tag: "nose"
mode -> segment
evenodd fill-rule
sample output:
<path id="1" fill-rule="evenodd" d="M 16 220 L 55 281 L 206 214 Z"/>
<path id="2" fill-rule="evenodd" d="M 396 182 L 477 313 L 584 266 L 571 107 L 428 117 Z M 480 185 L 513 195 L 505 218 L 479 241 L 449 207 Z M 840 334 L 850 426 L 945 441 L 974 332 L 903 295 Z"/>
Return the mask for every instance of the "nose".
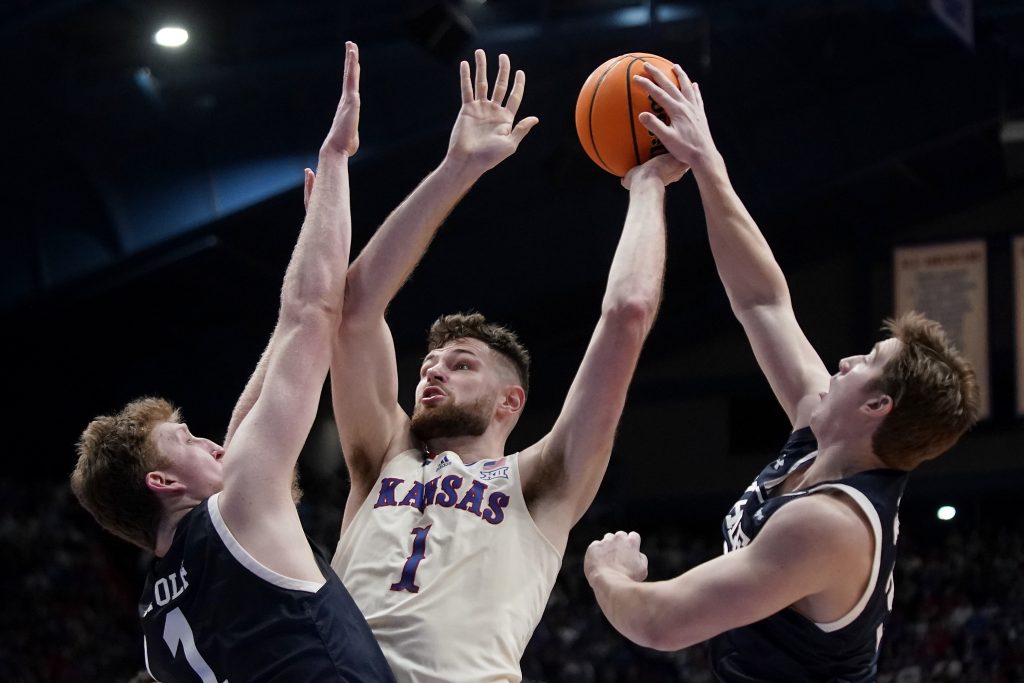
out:
<path id="1" fill-rule="evenodd" d="M 852 357 L 846 357 L 839 362 L 839 373 L 842 375 L 850 371 L 858 362 L 863 360 L 863 356 L 854 356 Z"/>
<path id="2" fill-rule="evenodd" d="M 427 369 L 426 377 L 429 381 L 442 384 L 446 382 L 446 377 L 440 364 L 436 364 Z"/>

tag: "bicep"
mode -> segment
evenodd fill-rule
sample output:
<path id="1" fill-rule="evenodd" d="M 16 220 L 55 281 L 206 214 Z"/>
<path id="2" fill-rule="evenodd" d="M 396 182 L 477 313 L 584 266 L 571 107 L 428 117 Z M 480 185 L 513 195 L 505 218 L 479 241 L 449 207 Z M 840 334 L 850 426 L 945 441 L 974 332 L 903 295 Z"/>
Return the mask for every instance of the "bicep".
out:
<path id="1" fill-rule="evenodd" d="M 801 401 L 806 397 L 828 390 L 830 375 L 824 364 L 800 327 L 788 299 L 783 303 L 753 307 L 737 314 L 747 336 L 760 368 L 766 377 L 777 399 L 795 428 L 805 426 L 807 417 L 801 411 Z"/>
<path id="2" fill-rule="evenodd" d="M 808 597 L 827 594 L 843 581 L 845 568 L 855 565 L 862 551 L 855 532 L 863 526 L 854 513 L 824 496 L 808 496 L 788 503 L 774 514 L 751 544 L 702 564 L 674 579 L 661 583 L 660 594 L 652 596 L 665 644 L 675 649 L 705 640 L 725 631 L 754 623 L 781 611 Z"/>
<path id="3" fill-rule="evenodd" d="M 251 410 L 238 426 L 224 460 L 225 491 L 228 498 L 255 500 L 265 495 L 290 501 L 292 472 L 317 414 L 323 384 L 329 364 L 329 340 L 334 320 L 327 316 L 314 315 L 287 329 L 280 329 L 267 364 L 263 387 Z"/>
<path id="4" fill-rule="evenodd" d="M 408 417 L 398 404 L 398 376 L 393 339 L 386 321 L 381 317 L 375 322 L 364 325 L 347 325 L 343 319 L 332 350 L 331 367 L 332 404 L 344 455 L 352 477 L 375 479 L 390 445 L 408 423 Z"/>
<path id="5" fill-rule="evenodd" d="M 821 589 L 818 569 L 825 558 L 812 555 L 793 543 L 773 543 L 772 539 L 759 537 L 751 545 L 710 560 L 671 580 L 651 584 L 652 590 L 646 600 L 656 609 L 650 636 L 658 649 L 680 649 L 706 640 L 726 631 L 751 624 L 777 613 Z"/>
<path id="6" fill-rule="evenodd" d="M 572 476 L 557 477 L 562 486 L 555 497 L 572 515 L 570 526 L 581 516 L 595 495 L 605 472 L 629 385 L 633 375 L 646 332 L 639 320 L 602 317 L 597 326 L 555 425 L 542 442 L 543 448 L 537 450 L 537 472 L 573 472 Z"/>

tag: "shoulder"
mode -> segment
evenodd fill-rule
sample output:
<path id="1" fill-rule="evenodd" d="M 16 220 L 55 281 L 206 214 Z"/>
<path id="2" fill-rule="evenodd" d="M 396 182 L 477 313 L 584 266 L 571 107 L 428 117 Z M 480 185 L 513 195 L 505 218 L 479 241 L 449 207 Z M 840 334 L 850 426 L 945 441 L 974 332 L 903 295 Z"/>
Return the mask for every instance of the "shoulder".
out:
<path id="1" fill-rule="evenodd" d="M 839 559 L 853 555 L 859 556 L 874 543 L 870 525 L 860 507 L 841 492 L 823 491 L 797 497 L 783 505 L 768 519 L 753 545 L 760 541 L 764 541 L 776 548 L 783 548 L 784 552 L 802 554 L 810 552 L 816 556 L 829 555 Z"/>

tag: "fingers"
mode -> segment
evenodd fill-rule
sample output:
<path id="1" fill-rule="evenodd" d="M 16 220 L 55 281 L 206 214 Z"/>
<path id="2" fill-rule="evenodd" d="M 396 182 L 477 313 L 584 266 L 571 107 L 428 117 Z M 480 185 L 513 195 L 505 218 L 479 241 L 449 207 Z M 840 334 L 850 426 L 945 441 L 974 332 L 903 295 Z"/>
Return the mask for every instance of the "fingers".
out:
<path id="1" fill-rule="evenodd" d="M 486 53 L 481 49 L 475 50 L 475 67 L 476 71 L 475 78 L 475 99 L 487 99 L 488 88 L 486 64 Z"/>
<path id="2" fill-rule="evenodd" d="M 679 82 L 679 89 L 685 94 L 692 90 L 692 83 L 687 75 L 680 65 L 674 63 L 673 70 Z"/>
<path id="3" fill-rule="evenodd" d="M 359 90 L 360 68 L 358 47 L 354 42 L 348 41 L 346 44 L 346 54 L 344 76 L 344 88 L 347 93 L 357 94 Z"/>
<path id="4" fill-rule="evenodd" d="M 470 103 L 473 99 L 473 92 L 470 67 L 467 61 L 464 60 L 460 62 L 460 83 L 462 103 Z"/>
<path id="5" fill-rule="evenodd" d="M 633 77 L 636 83 L 659 105 L 665 110 L 669 110 L 678 103 L 678 100 L 652 80 L 648 78 L 638 75 Z M 668 84 L 675 90 L 674 84 Z"/>
<path id="6" fill-rule="evenodd" d="M 694 96 L 695 102 L 699 109 L 703 112 L 704 105 L 701 92 L 698 83 L 694 82 L 692 86 L 692 92 Z"/>
<path id="7" fill-rule="evenodd" d="M 638 115 L 639 122 L 658 139 L 664 141 L 671 133 L 671 128 L 652 113 L 644 111 Z"/>
<path id="8" fill-rule="evenodd" d="M 540 120 L 535 116 L 531 116 L 521 120 L 515 125 L 510 134 L 515 144 L 517 147 L 526 135 Z"/>
<path id="9" fill-rule="evenodd" d="M 314 172 L 307 167 L 304 171 L 304 194 L 303 198 L 304 204 L 304 208 L 308 211 L 311 196 L 315 178 Z"/>
<path id="10" fill-rule="evenodd" d="M 645 71 L 644 76 L 636 77 L 638 81 L 645 76 L 650 81 L 654 83 L 669 99 L 679 100 L 684 98 L 682 90 L 689 90 L 689 81 L 687 81 L 685 86 L 682 79 L 687 77 L 683 74 L 678 87 L 666 74 L 651 63 L 645 63 Z M 676 73 L 678 79 L 682 71 L 680 68 Z"/>
<path id="11" fill-rule="evenodd" d="M 495 86 L 491 98 L 493 102 L 501 105 L 507 91 L 510 68 L 510 60 L 506 54 L 499 54 L 499 66 Z"/>
<path id="12" fill-rule="evenodd" d="M 518 111 L 524 93 L 526 76 L 522 70 L 516 70 L 512 89 L 507 102 L 506 107 L 514 117 Z"/>

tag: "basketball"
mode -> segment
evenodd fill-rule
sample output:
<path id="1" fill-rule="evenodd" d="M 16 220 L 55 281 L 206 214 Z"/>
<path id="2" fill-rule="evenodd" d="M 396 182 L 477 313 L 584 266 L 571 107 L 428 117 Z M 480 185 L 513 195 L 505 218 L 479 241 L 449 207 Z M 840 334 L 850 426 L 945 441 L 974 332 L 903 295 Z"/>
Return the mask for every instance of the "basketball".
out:
<path id="1" fill-rule="evenodd" d="M 597 165 L 617 176 L 623 176 L 633 167 L 666 151 L 659 141 L 639 122 L 638 115 L 644 111 L 651 112 L 664 121 L 668 118 L 663 111 L 633 79 L 634 74 L 644 75 L 644 63 L 651 63 L 678 85 L 678 80 L 672 69 L 673 63 L 656 55 L 644 53 L 628 53 L 606 61 L 593 71 L 584 83 L 577 102 L 575 115 L 578 137 L 586 153 Z"/>

